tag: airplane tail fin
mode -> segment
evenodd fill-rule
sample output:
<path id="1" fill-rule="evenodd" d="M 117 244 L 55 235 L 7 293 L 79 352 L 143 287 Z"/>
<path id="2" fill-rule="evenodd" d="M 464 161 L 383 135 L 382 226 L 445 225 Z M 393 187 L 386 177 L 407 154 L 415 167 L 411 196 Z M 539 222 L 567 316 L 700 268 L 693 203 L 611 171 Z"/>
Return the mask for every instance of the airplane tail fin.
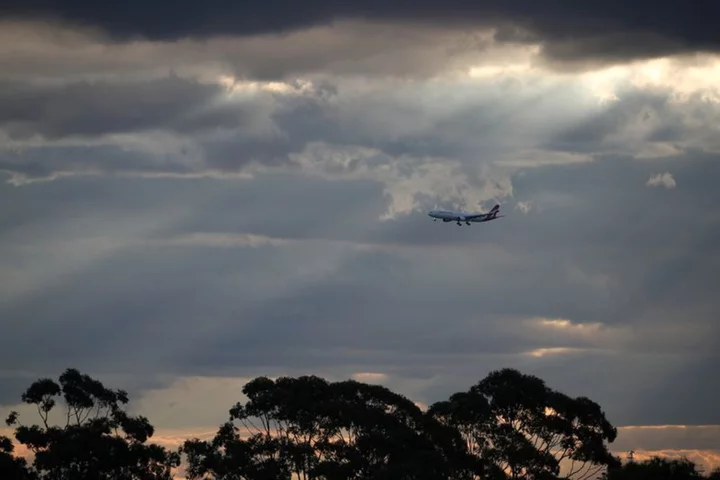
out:
<path id="1" fill-rule="evenodd" d="M 493 217 L 497 216 L 499 212 L 500 207 L 499 204 L 497 204 L 490 210 L 489 214 Z"/>

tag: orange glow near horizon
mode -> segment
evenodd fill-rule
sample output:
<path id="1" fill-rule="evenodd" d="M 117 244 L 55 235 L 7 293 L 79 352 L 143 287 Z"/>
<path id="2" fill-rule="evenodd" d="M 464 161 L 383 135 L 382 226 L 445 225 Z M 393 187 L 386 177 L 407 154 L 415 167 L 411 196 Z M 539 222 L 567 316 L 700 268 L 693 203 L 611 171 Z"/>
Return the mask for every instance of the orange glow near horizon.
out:
<path id="1" fill-rule="evenodd" d="M 678 448 L 654 449 L 632 448 L 635 462 L 643 461 L 655 456 L 673 459 L 687 458 L 695 463 L 706 472 L 710 472 L 715 468 L 720 468 L 720 450 L 704 449 L 690 449 Z M 217 431 L 210 428 L 202 429 L 158 429 L 148 443 L 154 443 L 175 451 L 186 440 L 196 438 L 203 440 L 211 440 Z M 617 427 L 621 437 L 623 431 L 639 430 L 652 431 L 665 431 L 675 429 L 687 430 L 698 429 L 717 429 L 720 433 L 720 425 L 702 425 L 698 426 L 688 425 L 633 425 Z M 0 428 L 0 434 L 9 437 L 16 446 L 14 455 L 32 460 L 32 452 L 15 440 L 10 428 Z M 611 452 L 625 462 L 628 458 L 628 450 L 613 449 L 611 444 Z M 175 472 L 174 480 L 184 480 L 183 471 L 183 465 Z M 242 436 L 247 436 L 250 432 L 239 426 Z M 563 470 L 570 465 L 564 460 L 562 466 Z"/>

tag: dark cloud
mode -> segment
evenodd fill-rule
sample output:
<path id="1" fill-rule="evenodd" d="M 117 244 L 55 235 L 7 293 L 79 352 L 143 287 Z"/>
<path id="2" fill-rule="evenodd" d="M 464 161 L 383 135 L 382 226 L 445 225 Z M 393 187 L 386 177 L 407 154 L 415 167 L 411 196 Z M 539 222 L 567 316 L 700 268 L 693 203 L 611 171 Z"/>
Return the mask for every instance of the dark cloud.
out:
<path id="1" fill-rule="evenodd" d="M 213 101 L 222 97 L 224 92 L 219 84 L 205 84 L 175 75 L 156 80 L 125 83 L 115 83 L 106 81 L 84 82 L 46 86 L 30 85 L 17 82 L 3 82 L 0 86 L 0 128 L 6 131 L 11 139 L 27 139 L 38 134 L 50 140 L 71 136 L 97 136 L 105 134 L 130 133 L 159 129 L 180 133 L 198 133 L 219 128 L 232 129 L 247 124 L 253 113 L 253 106 L 226 102 L 213 105 Z"/>
<path id="2" fill-rule="evenodd" d="M 707 405 L 720 389 L 708 375 L 718 364 L 713 352 L 718 325 L 708 309 L 714 305 L 713 276 L 717 266 L 708 259 L 700 266 L 692 259 L 712 253 L 709 242 L 699 251 L 698 240 L 714 233 L 712 222 L 702 215 L 690 216 L 684 229 L 668 230 L 668 218 L 682 218 L 713 186 L 689 181 L 713 178 L 717 163 L 675 165 L 681 197 L 667 198 L 643 185 L 649 171 L 668 167 L 615 161 L 569 168 L 547 167 L 529 170 L 515 180 L 516 195 L 539 202 L 547 192 L 569 193 L 575 201 L 568 207 L 525 216 L 505 206 L 511 216 L 496 224 L 470 229 L 434 224 L 421 213 L 393 222 L 376 221 L 386 206 L 376 183 L 331 181 L 287 175 L 263 177 L 240 184 L 187 179 L 182 187 L 170 180 L 71 180 L 49 184 L 45 193 L 59 202 L 51 211 L 37 210 L 25 223 L 54 226 L 33 230 L 38 239 L 25 246 L 16 224 L 13 244 L 5 235 L 4 264 L 28 265 L 50 257 L 39 253 L 54 251 L 58 257 L 33 279 L 41 285 L 2 305 L 9 326 L 0 343 L 7 369 L 47 369 L 50 364 L 92 365 L 95 370 L 134 372 L 161 371 L 181 375 L 255 375 L 288 370 L 322 372 L 382 371 L 404 379 L 438 374 L 443 377 L 415 390 L 420 401 L 434 401 L 475 381 L 491 369 L 509 365 L 540 374 L 558 388 L 598 400 L 617 423 L 719 422 Z M 254 248 L 162 245 L 162 241 L 195 232 L 227 234 L 246 232 L 304 242 Z M 535 316 L 567 318 L 575 322 L 604 322 L 608 331 L 592 336 L 533 327 L 524 321 Z M 118 236 L 105 223 L 77 221 L 58 234 L 58 228 L 73 210 L 73 199 L 94 198 L 82 216 L 106 211 Z M 523 352 L 556 347 L 590 348 L 585 352 L 539 358 L 523 357 Z M 5 188 L 2 205 L 28 204 L 25 188 Z M 93 249 L 82 241 L 102 235 L 118 242 L 93 258 Z M 57 265 L 61 258 L 88 262 L 83 267 Z M 355 244 L 378 245 L 373 251 L 357 251 Z M 677 395 L 662 392 L 683 384 Z M 608 285 L 592 277 L 608 274 Z M 79 243 L 58 251 L 58 243 Z M 667 382 L 674 374 L 691 377 Z M 51 242 L 40 241 L 55 231 Z M 672 248 L 672 256 L 659 254 Z"/>
<path id="3" fill-rule="evenodd" d="M 157 0 L 150 4 L 133 1 L 116 6 L 78 0 L 59 4 L 42 0 L 4 2 L 1 15 L 6 18 L 23 18 L 58 19 L 72 23 L 100 27 L 119 39 L 140 36 L 152 39 L 173 40 L 185 37 L 233 34 L 242 35 L 280 33 L 303 28 L 325 25 L 335 20 L 353 19 L 362 20 L 453 25 L 458 27 L 483 26 L 500 26 L 500 39 L 542 42 L 551 59 L 582 61 L 592 59 L 615 60 L 639 57 L 652 57 L 686 51 L 715 50 L 720 46 L 720 36 L 713 19 L 720 15 L 720 6 L 710 2 L 692 3 L 681 0 L 652 1 L 648 0 L 583 2 L 516 0 L 507 1 L 491 0 L 478 3 L 465 0 L 406 2 L 382 2 L 378 0 L 339 3 L 324 0 L 307 5 L 278 0 L 265 2 L 261 5 L 229 4 L 212 0 L 201 4 L 179 3 Z"/>
<path id="4" fill-rule="evenodd" d="M 460 191 L 459 181 L 503 191 L 497 176 L 489 179 L 478 168 L 516 148 L 532 148 L 536 141 L 570 120 L 559 118 L 553 126 L 544 119 L 557 108 L 556 101 L 562 101 L 562 88 L 552 87 L 541 93 L 530 88 L 507 97 L 508 85 L 492 83 L 480 90 L 469 85 L 459 85 L 457 90 L 412 84 L 398 91 L 393 84 L 383 84 L 364 92 L 351 82 L 321 80 L 311 85 L 288 85 L 284 93 L 263 92 L 228 94 L 216 83 L 204 83 L 188 78 L 172 76 L 153 80 L 128 82 L 72 82 L 49 86 L 13 84 L 5 96 L 0 95 L 0 106 L 6 106 L 4 119 L 0 113 L 0 134 L 3 130 L 20 146 L 0 151 L 0 169 L 32 179 L 74 173 L 192 174 L 210 170 L 234 172 L 255 161 L 266 166 L 288 164 L 291 154 L 301 155 L 328 175 L 346 175 L 372 169 L 377 177 L 386 167 L 393 167 L 395 179 L 412 177 L 420 165 L 453 158 L 456 181 L 446 180 L 448 187 Z M 505 135 L 507 130 L 521 128 L 531 132 L 521 137 Z M 423 107 L 416 98 L 430 95 L 435 99 Z"/>
<path id="5" fill-rule="evenodd" d="M 208 170 L 235 171 L 252 161 L 268 165 L 288 163 L 288 153 L 301 150 L 304 144 L 322 135 L 324 124 L 308 127 L 310 118 L 322 119 L 322 112 L 314 115 L 297 102 L 268 93 L 246 98 L 231 98 L 221 85 L 172 75 L 158 79 L 129 82 L 98 81 L 94 82 L 73 82 L 56 85 L 40 85 L 6 82 L 0 90 L 0 132 L 6 133 L 9 140 L 18 142 L 19 147 L 0 150 L 0 169 L 29 178 L 45 178 L 57 173 L 78 173 L 191 174 Z M 320 108 L 322 97 L 330 88 L 322 85 L 307 94 L 305 102 Z M 274 123 L 276 119 L 282 121 L 277 128 Z"/>
<path id="6" fill-rule="evenodd" d="M 22 393 L 28 388 L 33 381 L 37 380 L 38 377 L 34 375 L 27 375 L 23 376 L 11 373 L 0 376 L 0 406 L 9 405 L 14 405 L 18 404 L 22 397 Z"/>
<path id="7" fill-rule="evenodd" d="M 189 173 L 193 171 L 192 165 L 181 166 L 175 157 L 172 162 L 162 155 L 149 155 L 143 152 L 132 151 L 122 147 L 109 145 L 110 146 L 45 146 L 31 148 L 23 152 L 14 152 L 10 151 L 0 152 L 0 170 L 17 174 L 30 179 L 47 178 L 58 172 L 72 172 L 76 173 L 91 172 L 102 172 L 107 174 L 127 172 L 138 172 L 147 174 L 160 173 L 171 171 L 177 173 Z"/>
<path id="8" fill-rule="evenodd" d="M 716 338 L 720 335 L 714 286 L 718 263 L 718 149 L 711 131 L 717 105 L 692 96 L 678 101 L 669 90 L 621 86 L 616 104 L 599 106 L 579 79 L 536 76 L 428 82 L 326 77 L 326 82 L 244 86 L 231 96 L 214 82 L 215 70 L 196 81 L 180 76 L 78 82 L 76 77 L 52 83 L 6 83 L 0 98 L 1 170 L 36 179 L 63 172 L 67 177 L 20 186 L 0 184 L 0 312 L 5 326 L 0 340 L 7 402 L 18 393 L 19 370 L 45 373 L 70 365 L 102 375 L 129 374 L 122 382 L 138 393 L 168 377 L 310 373 L 343 377 L 362 371 L 387 373 L 389 384 L 428 404 L 470 385 L 492 369 L 510 366 L 539 375 L 569 394 L 587 395 L 601 403 L 615 423 L 717 423 Z M 469 228 L 431 222 L 424 210 L 457 202 L 472 210 L 500 202 L 505 219 Z M 647 188 L 647 179 L 668 172 L 677 188 Z M 676 147 L 664 156 L 641 158 L 650 146 Z M 128 59 L 156 47 L 142 44 L 119 52 Z M 592 8 L 578 4 L 568 10 L 583 27 L 582 16 Z M 562 18 L 536 16 L 536 33 Z M 566 319 L 569 323 L 541 323 L 539 318 Z M 378 219 L 389 211 L 401 212 L 388 221 Z M 164 34 L 176 35 L 170 16 Z M 228 175 L 243 168 L 254 177 Z"/>

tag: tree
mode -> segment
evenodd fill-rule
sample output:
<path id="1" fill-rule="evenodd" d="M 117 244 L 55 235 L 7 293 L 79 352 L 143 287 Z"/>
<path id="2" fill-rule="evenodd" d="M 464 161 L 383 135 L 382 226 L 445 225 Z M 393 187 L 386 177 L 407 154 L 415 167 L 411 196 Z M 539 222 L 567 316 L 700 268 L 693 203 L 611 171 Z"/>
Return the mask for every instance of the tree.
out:
<path id="1" fill-rule="evenodd" d="M 4 436 L 0 436 L 0 478 L 4 479 L 23 480 L 33 480 L 37 477 L 28 469 L 27 461 L 23 458 L 14 456 L 14 446 L 10 438 Z"/>
<path id="2" fill-rule="evenodd" d="M 469 453 L 480 459 L 490 461 L 494 468 L 475 468 L 476 478 L 497 477 L 505 471 L 510 478 L 555 479 L 560 473 L 560 462 L 565 461 L 570 464 L 569 478 L 590 478 L 605 467 L 618 465 L 620 461 L 610 453 L 605 442 L 613 442 L 618 432 L 608 421 L 598 405 L 585 397 L 572 398 L 550 388 L 538 377 L 523 374 L 512 368 L 494 371 L 467 391 L 453 395 L 449 400 L 432 405 L 430 410 L 436 418 L 459 429 L 465 439 Z"/>
<path id="3" fill-rule="evenodd" d="M 640 462 L 629 462 L 608 470 L 606 474 L 603 478 L 606 480 L 654 480 L 658 479 L 669 480 L 699 480 L 705 478 L 698 470 L 696 465 L 690 460 L 685 458 L 679 459 L 671 459 L 655 456 L 647 460 Z"/>
<path id="4" fill-rule="evenodd" d="M 464 458 L 463 465 L 458 467 L 461 471 L 457 473 L 459 477 L 490 479 L 506 479 L 506 473 L 493 461 L 489 461 L 485 454 L 489 446 L 487 439 L 487 433 L 491 430 L 493 421 L 490 407 L 485 397 L 474 391 L 456 393 L 450 396 L 448 400 L 437 402 L 428 409 L 427 415 L 457 432 L 463 443 L 463 449 L 468 454 Z"/>
<path id="5" fill-rule="evenodd" d="M 146 417 L 140 416 L 131 416 L 121 407 L 129 402 L 126 391 L 108 389 L 99 381 L 70 367 L 59 378 L 59 384 L 48 378 L 38 379 L 22 394 L 22 402 L 36 406 L 42 425 L 21 425 L 17 412 L 12 412 L 7 420 L 8 426 L 16 426 L 15 438 L 34 454 L 33 468 L 41 478 L 50 478 L 54 480 L 171 480 L 173 468 L 179 465 L 181 456 L 176 452 L 171 452 L 160 446 L 145 443 L 154 434 L 154 429 Z M 60 425 L 51 424 L 50 416 L 56 405 L 58 396 L 63 399 L 66 408 Z"/>
<path id="6" fill-rule="evenodd" d="M 274 381 L 264 377 L 256 378 L 244 386 L 243 392 L 249 399 L 246 404 L 237 403 L 230 411 L 230 421 L 222 426 L 214 439 L 208 442 L 193 439 L 184 444 L 183 450 L 188 456 L 189 479 L 207 478 L 240 480 L 266 478 L 265 471 L 272 471 L 275 479 L 288 478 L 293 474 L 302 479 L 384 479 L 411 480 L 450 478 L 452 468 L 451 461 L 457 459 L 460 441 L 458 436 L 426 415 L 410 400 L 381 386 L 370 385 L 350 380 L 332 383 L 315 376 L 297 378 L 284 377 Z M 235 423 L 239 422 L 246 433 L 244 439 Z"/>
<path id="7" fill-rule="evenodd" d="M 617 433 L 599 406 L 586 397 L 573 398 L 548 387 L 541 379 L 510 369 L 494 371 L 466 391 L 458 392 L 424 411 L 407 398 L 385 387 L 350 380 L 331 382 L 316 376 L 269 378 L 259 377 L 247 383 L 242 390 L 249 400 L 237 403 L 229 409 L 229 417 L 211 440 L 188 439 L 177 452 L 147 442 L 155 431 L 146 417 L 129 415 L 123 406 L 129 402 L 127 392 L 107 388 L 99 381 L 74 369 L 66 369 L 57 382 L 47 378 L 38 379 L 22 394 L 22 402 L 36 407 L 41 424 L 24 426 L 13 411 L 6 422 L 16 427 L 14 437 L 34 455 L 31 463 L 14 455 L 14 446 L 8 437 L 0 437 L 0 478 L 23 480 L 168 480 L 185 453 L 188 479 L 229 480 L 503 480 L 516 477 L 530 480 L 587 479 L 605 467 L 604 480 L 642 480 L 660 478 L 671 480 L 707 480 L 720 478 L 720 469 L 704 477 L 689 459 L 673 460 L 656 457 L 643 462 L 623 464 L 609 452 L 607 444 L 613 442 Z M 571 469 L 561 475 L 561 461 Z M 63 413 L 56 406 L 60 400 L 66 405 Z"/>

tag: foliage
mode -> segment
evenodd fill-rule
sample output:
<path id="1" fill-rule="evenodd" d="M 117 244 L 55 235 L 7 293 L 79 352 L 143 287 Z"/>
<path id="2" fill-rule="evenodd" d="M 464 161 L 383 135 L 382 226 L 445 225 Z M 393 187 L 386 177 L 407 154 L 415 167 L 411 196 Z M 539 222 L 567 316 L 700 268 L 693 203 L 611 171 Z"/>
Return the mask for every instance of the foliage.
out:
<path id="1" fill-rule="evenodd" d="M 15 437 L 18 442 L 28 448 L 33 455 L 32 470 L 39 478 L 57 480 L 129 480 L 133 479 L 154 480 L 168 480 L 172 478 L 172 468 L 180 464 L 180 455 L 176 452 L 170 452 L 160 446 L 146 443 L 155 431 L 146 417 L 129 415 L 122 407 L 128 403 L 127 392 L 108 389 L 99 381 L 74 369 L 67 369 L 59 378 L 59 384 L 48 378 L 38 379 L 22 394 L 22 402 L 35 406 L 42 424 L 26 426 L 20 423 L 17 412 L 12 412 L 6 422 L 9 426 L 15 426 Z M 63 420 L 59 425 L 51 423 L 50 416 L 57 404 L 59 396 L 65 405 Z"/>
<path id="2" fill-rule="evenodd" d="M 573 398 L 549 388 L 541 379 L 510 369 L 504 369 L 490 374 L 467 391 L 453 395 L 449 400 L 432 405 L 429 413 L 442 422 L 459 430 L 465 439 L 469 452 L 476 457 L 491 461 L 490 470 L 475 471 L 477 478 L 500 476 L 500 472 L 506 472 L 509 478 L 540 479 L 557 478 L 560 473 L 562 460 L 568 460 L 570 467 L 569 478 L 592 478 L 604 467 L 618 465 L 620 461 L 610 453 L 605 442 L 614 442 L 617 430 L 608 422 L 599 406 L 585 397 Z"/>
<path id="3" fill-rule="evenodd" d="M 712 473 L 706 477 L 702 475 L 695 464 L 686 458 L 678 459 L 673 459 L 657 457 L 653 457 L 641 462 L 629 462 L 619 467 L 610 469 L 603 478 L 603 480 L 653 480 L 657 479 L 670 480 L 691 480 L 712 479 L 717 478 L 717 473 Z"/>
<path id="4" fill-rule="evenodd" d="M 606 442 L 614 441 L 616 432 L 598 405 L 586 398 L 572 398 L 548 388 L 540 379 L 509 369 L 492 373 L 469 390 L 452 395 L 449 400 L 435 403 L 425 413 L 409 400 L 383 387 L 348 381 L 331 383 L 317 377 L 281 378 L 275 381 L 262 377 L 249 382 L 243 390 L 249 402 L 235 405 L 230 411 L 230 419 L 212 441 L 190 440 L 183 445 L 190 463 L 190 479 L 253 479 L 260 470 L 271 469 L 278 478 L 337 479 L 453 479 L 508 478 L 555 479 L 561 474 L 560 462 L 567 459 L 571 468 L 570 478 L 588 477 L 606 467 L 619 465 L 619 460 L 609 453 Z"/>
<path id="5" fill-rule="evenodd" d="M 23 402 L 36 408 L 40 425 L 22 425 L 16 412 L 11 413 L 6 423 L 15 427 L 15 440 L 33 453 L 30 461 L 16 455 L 12 440 L 0 436 L 0 478 L 21 480 L 170 480 L 183 455 L 185 474 L 191 480 L 465 480 L 522 478 L 531 480 L 588 479 L 622 480 L 660 478 L 671 480 L 720 479 L 720 469 L 704 477 L 691 461 L 658 458 L 622 464 L 608 449 L 618 434 L 598 404 L 585 397 L 573 398 L 548 387 L 542 379 L 510 369 L 496 370 L 465 391 L 456 393 L 424 411 L 407 398 L 384 387 L 350 380 L 331 382 L 316 376 L 255 378 L 241 389 L 248 401 L 235 403 L 229 410 L 229 416 L 211 440 L 188 439 L 176 452 L 148 442 L 155 430 L 146 417 L 129 415 L 124 407 L 129 401 L 126 391 L 107 389 L 100 381 L 69 368 L 55 381 L 44 377 L 34 382 L 22 395 Z M 59 399 L 66 407 L 59 423 L 51 421 Z"/>
<path id="6" fill-rule="evenodd" d="M 183 449 L 189 456 L 190 478 L 214 478 L 251 479 L 259 471 L 269 469 L 281 478 L 289 478 L 293 473 L 302 478 L 345 479 L 423 479 L 448 478 L 460 451 L 461 441 L 456 432 L 433 422 L 414 403 L 382 386 L 369 385 L 351 380 L 331 383 L 314 376 L 296 378 L 281 378 L 275 381 L 265 378 L 258 378 L 248 383 L 242 391 L 250 399 L 245 405 L 238 403 L 230 411 L 230 418 L 212 442 L 187 441 Z M 242 438 L 234 421 L 239 422 L 248 437 Z M 248 463 L 248 452 L 253 460 Z M 232 471 L 235 476 L 226 476 Z"/>
<path id="7" fill-rule="evenodd" d="M 28 468 L 27 462 L 24 458 L 13 456 L 15 448 L 11 440 L 4 436 L 0 436 L 0 478 L 18 480 L 32 480 L 36 478 Z"/>

